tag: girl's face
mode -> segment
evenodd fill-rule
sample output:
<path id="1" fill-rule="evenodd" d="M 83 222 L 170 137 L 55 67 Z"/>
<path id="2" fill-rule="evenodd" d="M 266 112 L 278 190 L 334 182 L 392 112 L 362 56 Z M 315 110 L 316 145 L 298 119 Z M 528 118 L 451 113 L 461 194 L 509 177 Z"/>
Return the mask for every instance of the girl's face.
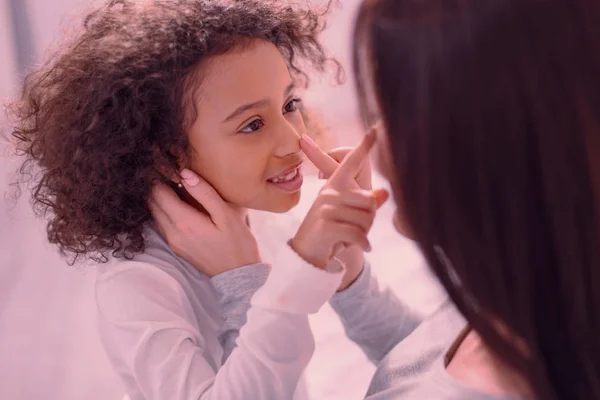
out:
<path id="1" fill-rule="evenodd" d="M 300 169 L 303 159 L 299 143 L 300 136 L 306 132 L 304 122 L 297 108 L 298 98 L 284 58 L 273 44 L 261 41 L 257 41 L 240 50 L 213 57 L 201 65 L 202 85 L 193 99 L 198 116 L 188 132 L 191 146 L 191 169 L 203 177 L 217 190 L 224 200 L 236 206 L 275 212 L 285 212 L 297 204 L 300 198 L 302 175 Z"/>

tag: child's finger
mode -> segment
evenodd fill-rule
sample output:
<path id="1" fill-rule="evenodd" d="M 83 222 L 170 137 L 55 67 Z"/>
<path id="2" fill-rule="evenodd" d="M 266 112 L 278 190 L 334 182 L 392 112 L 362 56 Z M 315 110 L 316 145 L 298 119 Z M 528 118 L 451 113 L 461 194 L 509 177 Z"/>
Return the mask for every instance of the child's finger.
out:
<path id="1" fill-rule="evenodd" d="M 336 162 L 341 163 L 345 158 L 354 148 L 352 147 L 339 147 L 331 150 L 327 152 L 327 156 L 328 155 L 336 161 Z"/>
<path id="2" fill-rule="evenodd" d="M 353 224 L 344 222 L 334 222 L 334 227 L 333 231 L 336 233 L 338 238 L 340 239 L 340 243 L 347 245 L 356 245 L 363 249 L 364 251 L 368 252 L 371 250 L 371 246 L 367 238 L 365 233 L 360 228 Z M 334 251 L 338 249 L 334 249 Z"/>
<path id="3" fill-rule="evenodd" d="M 389 198 L 389 192 L 385 189 L 377 189 L 372 192 L 375 197 L 376 204 L 376 208 L 378 209 L 382 207 Z"/>
<path id="4" fill-rule="evenodd" d="M 365 235 L 371 230 L 375 215 L 374 211 L 368 211 L 363 209 L 359 209 L 344 205 L 339 206 L 330 206 L 323 209 L 323 217 L 330 220 L 351 224 L 361 229 Z"/>
<path id="5" fill-rule="evenodd" d="M 345 158 L 337 169 L 331 176 L 328 182 L 329 185 L 335 188 L 342 188 L 347 187 L 354 181 L 356 176 L 360 170 L 362 164 L 367 158 L 371 149 L 375 142 L 376 138 L 375 132 L 371 130 L 365 137 L 359 146 L 355 149 Z"/>
<path id="6" fill-rule="evenodd" d="M 190 216 L 198 216 L 203 217 L 209 220 L 206 216 L 202 214 L 191 206 L 182 201 L 172 188 L 162 183 L 156 183 L 153 187 L 149 204 L 152 213 L 155 218 L 158 216 L 163 226 L 179 226 L 182 222 L 190 219 Z"/>
<path id="7" fill-rule="evenodd" d="M 368 211 L 376 211 L 378 207 L 378 201 L 376 193 L 371 191 L 359 189 L 350 190 L 344 191 L 340 193 L 340 203 L 345 205 L 351 207 Z"/>
<path id="8" fill-rule="evenodd" d="M 155 183 L 152 188 L 151 196 L 149 204 L 152 214 L 156 214 L 160 216 L 165 225 L 167 225 L 167 220 L 174 225 L 178 217 L 182 213 L 181 209 L 186 209 L 190 207 L 181 200 L 172 188 L 162 183 Z"/>
<path id="9" fill-rule="evenodd" d="M 322 172 L 325 177 L 328 177 L 335 172 L 339 165 L 335 160 L 326 153 L 321 150 L 315 142 L 307 135 L 303 135 L 300 141 L 300 144 L 304 153 L 305 153 L 308 159 Z"/>
<path id="10" fill-rule="evenodd" d="M 181 171 L 182 182 L 187 192 L 200 204 L 206 209 L 215 224 L 220 224 L 227 220 L 228 214 L 231 210 L 227 203 L 226 203 L 212 186 L 206 181 L 189 169 L 185 169 Z"/>
<path id="11" fill-rule="evenodd" d="M 170 230 L 173 224 L 167 213 L 165 213 L 163 209 L 151 198 L 148 204 L 152 215 L 155 222 L 156 222 L 157 228 L 163 236 L 166 236 L 166 232 Z"/>

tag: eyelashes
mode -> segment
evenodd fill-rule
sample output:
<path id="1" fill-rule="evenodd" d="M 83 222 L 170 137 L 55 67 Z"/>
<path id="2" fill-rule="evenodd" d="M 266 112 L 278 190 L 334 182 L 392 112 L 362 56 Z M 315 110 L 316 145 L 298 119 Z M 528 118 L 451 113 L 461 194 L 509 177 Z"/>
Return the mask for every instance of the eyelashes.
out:
<path id="1" fill-rule="evenodd" d="M 293 112 L 298 110 L 298 104 L 302 102 L 303 101 L 299 98 L 294 98 L 288 102 L 284 108 L 285 111 L 288 112 Z"/>
<path id="2" fill-rule="evenodd" d="M 241 133 L 253 133 L 257 131 L 264 126 L 264 122 L 259 118 L 257 118 L 240 130 Z"/>
<path id="3" fill-rule="evenodd" d="M 265 124 L 262 118 L 256 118 L 246 125 L 239 131 L 240 133 L 249 134 L 257 132 L 262 128 Z M 303 101 L 299 98 L 293 98 L 285 105 L 284 110 L 284 114 L 298 111 L 298 104 Z"/>

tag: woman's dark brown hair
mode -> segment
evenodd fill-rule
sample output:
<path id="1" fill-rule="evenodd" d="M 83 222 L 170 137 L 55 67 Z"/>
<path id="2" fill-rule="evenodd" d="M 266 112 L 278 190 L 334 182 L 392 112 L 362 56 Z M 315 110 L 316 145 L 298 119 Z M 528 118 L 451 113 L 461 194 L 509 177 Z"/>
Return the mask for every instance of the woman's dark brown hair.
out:
<path id="1" fill-rule="evenodd" d="M 356 46 L 355 63 L 362 100 L 372 91 L 376 104 L 363 103 L 366 119 L 380 114 L 386 130 L 393 162 L 392 177 L 395 197 L 425 257 L 465 317 L 499 359 L 520 374 L 537 400 L 600 400 L 600 221 L 598 189 L 600 145 L 600 2 L 585 0 L 370 0 L 362 5 L 355 34 Z"/>
<path id="2" fill-rule="evenodd" d="M 302 66 L 323 71 L 329 62 L 317 38 L 324 26 L 322 18 L 329 6 L 322 13 L 292 6 L 288 2 L 269 0 L 112 0 L 86 17 L 83 31 L 44 66 L 26 78 L 21 99 L 9 107 L 16 125 L 13 132 L 19 151 L 26 157 L 21 172 L 24 180 L 34 177 L 33 198 L 37 210 L 49 217 L 47 232 L 50 242 L 57 244 L 63 253 L 106 261 L 107 251 L 128 257 L 144 249 L 143 228 L 151 218 L 147 201 L 154 180 L 173 175 L 185 161 L 188 149 L 185 129 L 194 111 L 192 97 L 202 80 L 196 66 L 206 57 L 225 53 L 256 39 L 272 42 L 283 54 L 293 75 L 301 79 L 305 75 Z"/>

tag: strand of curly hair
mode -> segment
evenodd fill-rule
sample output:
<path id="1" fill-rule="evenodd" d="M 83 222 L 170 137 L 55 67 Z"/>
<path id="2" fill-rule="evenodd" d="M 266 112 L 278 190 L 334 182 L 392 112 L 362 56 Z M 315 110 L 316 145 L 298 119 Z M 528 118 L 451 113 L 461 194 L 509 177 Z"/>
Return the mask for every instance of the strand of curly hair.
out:
<path id="1" fill-rule="evenodd" d="M 26 77 L 20 99 L 7 107 L 14 122 L 13 137 L 24 161 L 20 169 L 21 182 L 32 182 L 34 210 L 48 219 L 47 230 L 48 240 L 59 247 L 61 253 L 70 257 L 71 264 L 83 257 L 106 263 L 109 255 L 129 258 L 144 250 L 144 226 L 152 219 L 147 203 L 153 181 L 165 178 L 159 171 L 176 172 L 189 149 L 184 129 L 191 118 L 195 118 L 192 98 L 201 78 L 193 72 L 204 57 L 225 53 L 254 39 L 270 41 L 282 52 L 293 75 L 307 79 L 302 67 L 304 61 L 321 73 L 331 61 L 338 67 L 338 80 L 343 79 L 339 64 L 327 57 L 317 37 L 324 28 L 323 16 L 329 9 L 331 2 L 320 12 L 293 6 L 277 0 L 162 0 L 150 1 L 112 0 L 89 14 L 78 37 L 62 46 L 61 50 L 45 65 Z"/>

